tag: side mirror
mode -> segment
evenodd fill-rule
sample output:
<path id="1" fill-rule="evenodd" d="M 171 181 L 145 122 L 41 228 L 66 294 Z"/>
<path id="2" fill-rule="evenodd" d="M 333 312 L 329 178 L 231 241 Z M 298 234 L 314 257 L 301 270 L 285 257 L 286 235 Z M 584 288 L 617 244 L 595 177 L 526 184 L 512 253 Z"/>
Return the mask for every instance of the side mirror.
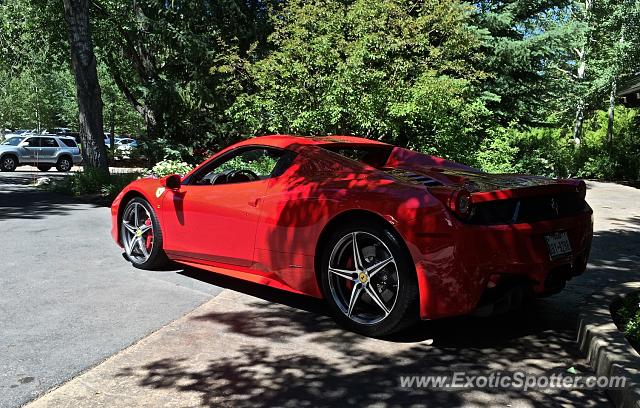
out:
<path id="1" fill-rule="evenodd" d="M 181 178 L 180 176 L 176 174 L 172 174 L 164 177 L 160 179 L 160 182 L 162 186 L 175 191 L 179 190 L 181 185 Z"/>

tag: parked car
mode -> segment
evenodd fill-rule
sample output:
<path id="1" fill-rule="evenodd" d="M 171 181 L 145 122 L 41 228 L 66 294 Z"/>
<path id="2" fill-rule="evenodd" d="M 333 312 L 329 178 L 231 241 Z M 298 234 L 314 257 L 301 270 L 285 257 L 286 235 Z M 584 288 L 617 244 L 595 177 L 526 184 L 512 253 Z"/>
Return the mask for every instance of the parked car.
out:
<path id="1" fill-rule="evenodd" d="M 137 140 L 130 138 L 119 138 L 116 143 L 116 145 L 129 147 L 132 148 L 137 148 L 138 144 Z"/>
<path id="2" fill-rule="evenodd" d="M 296 293 L 325 299 L 337 321 L 362 334 L 378 336 L 397 331 L 420 319 L 433 319 L 478 312 L 503 311 L 518 305 L 527 294 L 544 296 L 559 292 L 568 280 L 585 272 L 593 234 L 592 211 L 585 200 L 586 186 L 582 180 L 562 180 L 523 175 L 490 174 L 454 162 L 367 139 L 352 137 L 317 137 L 267 136 L 246 140 L 222 150 L 183 177 L 177 175 L 136 180 L 119 193 L 112 206 L 112 235 L 133 265 L 143 269 L 156 269 L 169 260 Z"/>
<path id="3" fill-rule="evenodd" d="M 44 135 L 47 134 L 64 135 L 68 135 L 72 133 L 71 129 L 69 128 L 55 128 L 51 129 L 46 129 L 40 133 Z"/>
<path id="4" fill-rule="evenodd" d="M 32 130 L 26 129 L 17 129 L 15 130 L 5 134 L 5 139 L 8 139 L 9 137 L 18 136 L 25 136 L 31 134 L 35 134 L 37 130 L 33 129 Z"/>
<path id="5" fill-rule="evenodd" d="M 107 134 L 105 134 L 105 137 L 104 142 L 106 147 L 109 148 L 111 147 L 111 143 L 110 136 Z M 117 143 L 119 139 L 120 138 L 116 137 L 114 139 L 114 144 L 117 145 Z"/>
<path id="6" fill-rule="evenodd" d="M 54 165 L 58 171 L 65 172 L 71 170 L 72 166 L 80 164 L 82 161 L 79 148 L 74 138 L 70 137 L 54 135 L 43 135 L 39 136 L 11 136 L 0 145 L 0 171 L 14 171 L 18 166 L 27 165 L 31 165 L 35 166 L 42 171 L 49 171 Z"/>
<path id="7" fill-rule="evenodd" d="M 116 148 L 123 147 L 123 151 L 131 148 L 135 148 L 139 147 L 137 140 L 131 138 L 116 136 L 114 139 L 114 144 Z M 104 141 L 106 146 L 111 147 L 110 135 L 105 133 L 105 137 Z"/>

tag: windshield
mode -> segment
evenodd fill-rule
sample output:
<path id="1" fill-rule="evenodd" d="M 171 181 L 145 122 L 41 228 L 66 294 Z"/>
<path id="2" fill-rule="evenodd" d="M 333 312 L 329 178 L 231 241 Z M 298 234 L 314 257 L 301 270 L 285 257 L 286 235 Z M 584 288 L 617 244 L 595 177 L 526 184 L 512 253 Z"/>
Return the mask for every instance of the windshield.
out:
<path id="1" fill-rule="evenodd" d="M 18 146 L 19 144 L 24 138 L 20 137 L 13 137 L 9 138 L 1 144 L 3 145 Z"/>

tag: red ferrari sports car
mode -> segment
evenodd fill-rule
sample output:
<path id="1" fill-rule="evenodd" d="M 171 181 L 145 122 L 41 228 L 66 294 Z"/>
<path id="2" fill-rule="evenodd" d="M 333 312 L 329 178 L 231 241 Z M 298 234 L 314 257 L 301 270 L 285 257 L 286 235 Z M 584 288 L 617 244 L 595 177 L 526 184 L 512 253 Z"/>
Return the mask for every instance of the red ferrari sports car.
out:
<path id="1" fill-rule="evenodd" d="M 562 289 L 568 279 L 585 271 L 592 238 L 592 210 L 585 201 L 586 185 L 581 180 L 559 180 L 523 175 L 489 174 L 460 164 L 372 140 L 347 136 L 303 137 L 277 135 L 249 139 L 222 150 L 183 177 L 177 175 L 136 180 L 119 193 L 112 206 L 112 235 L 135 267 L 153 269 L 169 260 L 297 293 L 325 299 L 337 320 L 352 330 L 376 337 L 396 331 L 419 319 L 432 319 L 476 312 L 482 315 L 512 308 L 527 294 L 550 295 Z"/>

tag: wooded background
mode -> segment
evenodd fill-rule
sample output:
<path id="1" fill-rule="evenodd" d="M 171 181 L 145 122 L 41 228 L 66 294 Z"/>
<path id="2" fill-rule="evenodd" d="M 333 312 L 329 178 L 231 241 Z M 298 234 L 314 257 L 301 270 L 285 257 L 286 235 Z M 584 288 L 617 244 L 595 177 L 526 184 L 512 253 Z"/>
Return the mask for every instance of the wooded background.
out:
<path id="1" fill-rule="evenodd" d="M 96 134 L 81 119 L 92 115 L 79 115 L 79 88 L 88 82 L 77 76 L 78 63 L 71 57 L 88 44 L 95 58 L 103 130 L 143 137 L 158 159 L 169 157 L 195 162 L 238 139 L 269 133 L 318 134 L 355 134 L 420 150 L 492 171 L 635 180 L 640 178 L 640 117 L 636 108 L 623 106 L 617 94 L 640 70 L 640 0 L 587 0 L 583 2 L 551 0 L 462 1 L 284 0 L 130 0 L 0 0 L 0 128 L 80 127 L 81 134 Z M 73 26 L 85 12 L 92 31 L 82 34 Z M 87 35 L 90 43 L 73 40 L 78 34 Z"/>

